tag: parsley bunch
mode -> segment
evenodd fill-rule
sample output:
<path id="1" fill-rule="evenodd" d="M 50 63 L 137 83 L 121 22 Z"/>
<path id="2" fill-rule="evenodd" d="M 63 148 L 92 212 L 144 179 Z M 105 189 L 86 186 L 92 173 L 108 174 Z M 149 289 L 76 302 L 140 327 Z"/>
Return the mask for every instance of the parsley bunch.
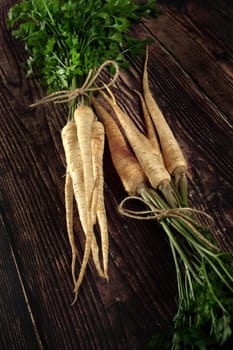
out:
<path id="1" fill-rule="evenodd" d="M 123 65 L 127 65 L 126 53 L 136 55 L 143 49 L 145 42 L 131 37 L 128 33 L 131 26 L 144 16 L 157 12 L 156 0 L 149 0 L 143 5 L 130 0 L 24 0 L 11 8 L 9 12 L 9 25 L 14 28 L 13 33 L 15 37 L 24 41 L 28 57 L 26 64 L 27 70 L 27 76 L 31 75 L 35 66 L 41 78 L 46 85 L 49 92 L 78 87 L 83 83 L 89 71 L 98 67 L 107 60 L 114 60 Z"/>

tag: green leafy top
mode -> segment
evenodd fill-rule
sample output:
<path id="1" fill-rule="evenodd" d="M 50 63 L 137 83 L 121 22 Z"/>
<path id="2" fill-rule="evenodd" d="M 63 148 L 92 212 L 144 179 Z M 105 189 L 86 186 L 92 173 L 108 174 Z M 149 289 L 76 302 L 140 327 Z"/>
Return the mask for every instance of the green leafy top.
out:
<path id="1" fill-rule="evenodd" d="M 24 0 L 11 8 L 9 12 L 9 25 L 14 28 L 13 35 L 24 41 L 28 57 L 26 64 L 27 68 L 27 76 L 32 74 L 33 67 L 36 67 L 38 73 L 50 92 L 57 91 L 81 85 L 90 70 L 99 67 L 104 61 L 113 59 L 121 64 L 127 64 L 125 53 L 134 55 L 139 53 L 145 43 L 129 36 L 128 32 L 133 22 L 139 21 L 141 17 L 157 12 L 156 0 L 149 0 L 144 4 L 136 3 L 132 0 Z"/>

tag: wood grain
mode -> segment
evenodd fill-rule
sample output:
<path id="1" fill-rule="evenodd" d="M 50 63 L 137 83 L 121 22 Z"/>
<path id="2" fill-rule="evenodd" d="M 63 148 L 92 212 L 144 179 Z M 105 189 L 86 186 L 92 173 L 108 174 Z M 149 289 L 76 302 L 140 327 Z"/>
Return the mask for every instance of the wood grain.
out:
<path id="1" fill-rule="evenodd" d="M 233 112 L 231 99 L 233 87 L 232 83 L 233 71 L 233 60 L 231 48 L 233 44 L 232 27 L 232 20 L 224 17 L 209 5 L 208 8 L 199 4 L 195 1 L 189 1 L 187 6 L 181 12 L 171 7 L 161 6 L 162 15 L 156 21 L 152 20 L 146 21 L 146 27 L 169 52 L 181 65 L 184 70 L 203 91 L 207 97 L 211 99 L 217 106 L 227 117 L 232 124 L 232 118 Z"/>
<path id="2" fill-rule="evenodd" d="M 9 241 L 8 233 L 2 216 L 0 216 L 0 252 L 1 250 L 0 259 L 0 293 L 1 297 L 0 302 L 1 315 L 0 320 L 0 346 L 2 349 L 13 348 L 16 344 L 21 349 L 41 349 L 41 342 L 30 306 L 24 287 L 20 270 L 17 264 L 12 247 Z"/>
<path id="3" fill-rule="evenodd" d="M 15 1 L 3 0 L 0 6 L 0 185 L 1 200 L 0 231 L 0 346 L 2 350 L 24 349 L 139 350 L 144 349 L 155 328 L 164 328 L 175 313 L 176 280 L 169 248 L 163 232 L 156 222 L 137 222 L 120 216 L 116 206 L 125 195 L 111 161 L 107 144 L 104 157 L 105 192 L 110 238 L 110 279 L 109 284 L 98 278 L 92 262 L 89 265 L 80 292 L 78 303 L 71 307 L 73 296 L 70 269 L 71 259 L 65 224 L 64 195 L 64 156 L 60 136 L 61 130 L 66 120 L 67 110 L 65 106 L 45 106 L 31 109 L 28 105 L 46 94 L 35 76 L 27 80 L 20 63 L 26 59 L 22 44 L 11 37 L 6 25 L 7 11 Z M 224 249 L 233 249 L 233 184 L 232 175 L 233 171 L 232 52 L 233 21 L 225 15 L 226 9 L 211 5 L 205 6 L 189 1 L 181 10 L 167 4 L 161 4 L 162 14 L 159 18 L 146 20 L 132 30 L 132 35 L 142 38 L 152 36 L 154 41 L 150 48 L 149 72 L 151 89 L 181 145 L 189 163 L 190 204 L 209 213 L 215 220 L 213 232 Z M 144 60 L 143 55 L 131 61 L 131 69 L 121 73 L 117 86 L 116 95 L 122 107 L 130 114 L 140 118 L 140 103 L 131 88 L 141 89 L 141 77 Z M 76 212 L 74 222 L 80 263 L 83 254 L 84 238 Z M 220 21 L 222 30 L 218 31 L 217 21 Z"/>

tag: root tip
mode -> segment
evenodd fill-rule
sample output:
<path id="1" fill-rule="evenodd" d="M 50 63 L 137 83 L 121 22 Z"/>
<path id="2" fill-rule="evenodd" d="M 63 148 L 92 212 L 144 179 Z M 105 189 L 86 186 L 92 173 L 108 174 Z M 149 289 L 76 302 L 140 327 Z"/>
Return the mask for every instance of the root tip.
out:
<path id="1" fill-rule="evenodd" d="M 73 300 L 71 304 L 71 306 L 74 306 L 75 302 L 76 303 L 78 296 L 78 292 L 75 292 L 75 295 Z"/>
<path id="2" fill-rule="evenodd" d="M 108 273 L 105 273 L 104 277 L 107 283 L 109 283 L 109 277 Z"/>

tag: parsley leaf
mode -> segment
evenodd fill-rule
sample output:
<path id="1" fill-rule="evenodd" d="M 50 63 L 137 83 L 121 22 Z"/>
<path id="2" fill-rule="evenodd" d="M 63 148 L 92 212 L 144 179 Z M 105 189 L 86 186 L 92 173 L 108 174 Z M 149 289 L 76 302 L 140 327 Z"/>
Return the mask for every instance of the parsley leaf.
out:
<path id="1" fill-rule="evenodd" d="M 105 61 L 111 59 L 118 61 L 123 66 L 128 65 L 126 54 L 137 55 L 145 47 L 145 42 L 132 38 L 128 33 L 132 25 L 142 17 L 158 13 L 155 0 L 149 0 L 143 5 L 130 0 L 81 0 L 77 1 L 71 0 L 24 0 L 11 8 L 9 12 L 9 24 L 13 29 L 13 35 L 25 42 L 25 48 L 28 54 L 27 67 L 27 76 L 31 75 L 35 66 L 41 78 L 47 86 L 49 92 L 57 91 L 71 87 L 75 79 L 76 85 L 81 85 L 90 70 L 98 67 Z"/>

